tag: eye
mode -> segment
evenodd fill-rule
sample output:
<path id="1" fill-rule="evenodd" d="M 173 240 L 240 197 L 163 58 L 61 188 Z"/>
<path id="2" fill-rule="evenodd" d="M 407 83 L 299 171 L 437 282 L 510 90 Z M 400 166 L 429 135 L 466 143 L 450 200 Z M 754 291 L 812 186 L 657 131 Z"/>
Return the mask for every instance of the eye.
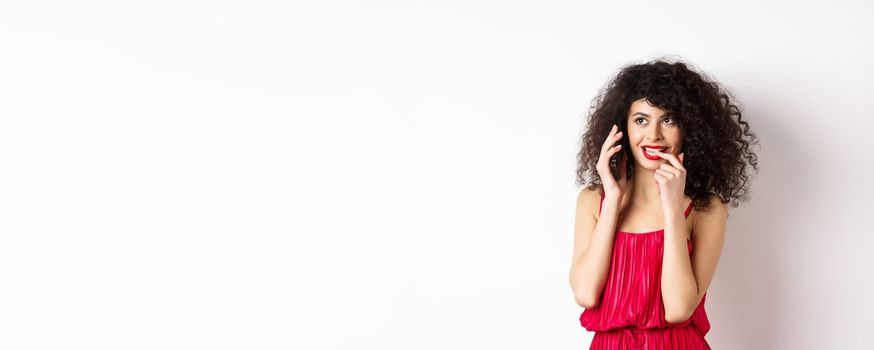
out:
<path id="1" fill-rule="evenodd" d="M 641 123 L 637 123 L 638 121 L 643 120 L 645 121 L 647 119 L 640 117 L 639 117 L 635 119 L 635 123 L 639 124 Z"/>
<path id="2" fill-rule="evenodd" d="M 667 117 L 662 120 L 669 120 L 671 121 L 667 124 L 674 124 L 675 122 L 673 118 L 674 117 Z"/>

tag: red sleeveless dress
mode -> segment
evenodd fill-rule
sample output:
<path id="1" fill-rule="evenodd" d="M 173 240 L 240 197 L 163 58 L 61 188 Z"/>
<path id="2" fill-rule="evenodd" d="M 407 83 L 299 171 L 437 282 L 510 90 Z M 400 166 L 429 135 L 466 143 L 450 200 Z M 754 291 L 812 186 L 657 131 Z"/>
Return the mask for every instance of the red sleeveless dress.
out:
<path id="1" fill-rule="evenodd" d="M 589 350 L 650 349 L 666 350 L 675 349 L 709 350 L 710 348 L 704 337 L 711 327 L 704 308 L 706 293 L 690 318 L 681 323 L 672 324 L 666 321 L 664 315 L 664 305 L 661 299 L 661 269 L 662 265 L 664 229 L 642 233 L 633 233 L 617 230 L 614 240 L 612 255 L 606 282 L 598 303 L 595 307 L 584 310 L 580 317 L 581 326 L 595 333 Z M 684 214 L 687 218 L 692 208 L 691 202 Z M 691 240 L 688 243 L 690 253 L 693 248 Z M 605 198 L 601 192 L 601 208 Z"/>

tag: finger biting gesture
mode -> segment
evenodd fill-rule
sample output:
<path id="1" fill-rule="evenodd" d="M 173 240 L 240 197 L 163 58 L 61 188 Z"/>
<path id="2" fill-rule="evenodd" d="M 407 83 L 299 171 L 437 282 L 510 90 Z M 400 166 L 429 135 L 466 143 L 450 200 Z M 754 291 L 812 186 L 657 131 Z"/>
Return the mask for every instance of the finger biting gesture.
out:
<path id="1" fill-rule="evenodd" d="M 668 161 L 664 163 L 655 171 L 654 176 L 659 188 L 661 205 L 666 214 L 683 211 L 684 192 L 687 172 L 683 165 L 684 154 L 682 153 L 678 156 L 656 150 L 655 154 Z"/>

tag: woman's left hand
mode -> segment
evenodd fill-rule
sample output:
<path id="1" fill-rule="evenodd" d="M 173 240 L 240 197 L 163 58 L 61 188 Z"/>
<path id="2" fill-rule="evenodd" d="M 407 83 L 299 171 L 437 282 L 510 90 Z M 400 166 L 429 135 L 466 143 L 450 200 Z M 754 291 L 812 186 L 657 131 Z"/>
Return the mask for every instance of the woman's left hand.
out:
<path id="1" fill-rule="evenodd" d="M 681 153 L 678 157 L 670 153 L 666 153 L 656 150 L 655 154 L 668 161 L 661 164 L 660 168 L 655 171 L 654 176 L 659 188 L 661 205 L 665 214 L 683 212 L 684 192 L 686 177 L 686 170 L 683 166 L 682 162 L 685 155 Z"/>

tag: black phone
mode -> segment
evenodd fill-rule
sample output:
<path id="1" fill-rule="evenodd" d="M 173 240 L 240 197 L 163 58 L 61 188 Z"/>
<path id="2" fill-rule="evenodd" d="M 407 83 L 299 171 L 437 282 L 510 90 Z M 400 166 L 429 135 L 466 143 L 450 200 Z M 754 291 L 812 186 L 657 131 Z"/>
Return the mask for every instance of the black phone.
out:
<path id="1" fill-rule="evenodd" d="M 611 173 L 614 179 L 620 180 L 620 170 L 621 158 L 626 155 L 626 176 L 628 176 L 630 169 L 628 169 L 628 151 L 629 145 L 624 123 L 617 123 L 618 130 L 622 132 L 622 136 L 618 144 L 622 145 L 619 151 L 612 155 L 609 164 Z"/>

